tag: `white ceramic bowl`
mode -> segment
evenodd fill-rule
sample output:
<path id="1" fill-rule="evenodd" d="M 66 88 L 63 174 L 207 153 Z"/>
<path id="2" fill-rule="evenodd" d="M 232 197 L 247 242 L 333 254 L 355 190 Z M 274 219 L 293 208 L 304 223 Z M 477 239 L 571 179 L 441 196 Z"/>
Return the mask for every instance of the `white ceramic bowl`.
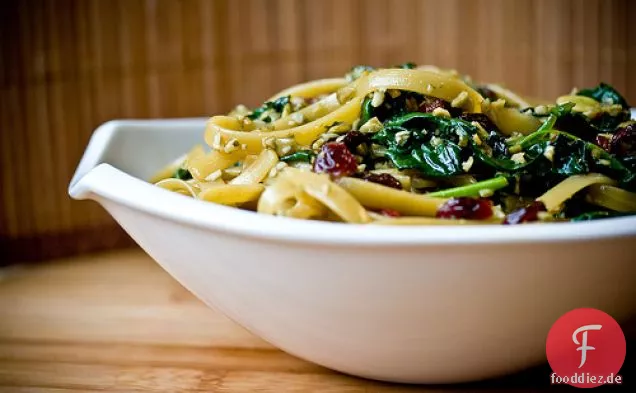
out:
<path id="1" fill-rule="evenodd" d="M 445 383 L 477 380 L 509 373 L 545 362 L 545 338 L 550 327 L 561 314 L 578 307 L 598 307 L 621 321 L 636 313 L 636 216 L 580 223 L 511 226 L 423 227 L 362 226 L 305 221 L 261 215 L 199 201 L 160 189 L 139 179 L 147 179 L 155 170 L 202 141 L 205 119 L 144 121 L 115 121 L 104 124 L 95 132 L 70 185 L 69 193 L 75 199 L 93 199 L 100 203 L 155 260 L 195 295 L 264 339 L 289 353 L 330 368 L 358 376 L 397 382 Z"/>

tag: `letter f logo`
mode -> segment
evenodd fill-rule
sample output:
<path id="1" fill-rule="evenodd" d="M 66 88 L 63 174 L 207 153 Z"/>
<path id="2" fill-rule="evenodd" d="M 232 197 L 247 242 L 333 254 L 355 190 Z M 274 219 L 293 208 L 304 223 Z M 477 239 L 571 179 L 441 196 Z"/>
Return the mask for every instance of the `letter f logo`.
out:
<path id="1" fill-rule="evenodd" d="M 577 351 L 581 351 L 581 362 L 578 367 L 579 369 L 585 364 L 586 360 L 586 354 L 588 350 L 595 350 L 595 348 L 587 345 L 588 331 L 591 330 L 600 330 L 602 327 L 602 325 L 586 325 L 580 327 L 573 332 L 572 338 L 573 342 L 577 345 L 581 345 L 577 349 Z M 582 338 L 581 343 L 577 340 L 577 335 L 582 332 Z"/>

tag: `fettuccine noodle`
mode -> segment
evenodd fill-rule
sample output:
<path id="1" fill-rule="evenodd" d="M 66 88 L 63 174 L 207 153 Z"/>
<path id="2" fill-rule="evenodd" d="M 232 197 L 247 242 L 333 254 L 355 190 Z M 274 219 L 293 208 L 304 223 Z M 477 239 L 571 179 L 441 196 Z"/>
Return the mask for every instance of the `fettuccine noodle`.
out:
<path id="1" fill-rule="evenodd" d="M 156 173 L 151 182 L 161 188 L 200 200 L 283 217 L 360 224 L 397 225 L 460 225 L 566 221 L 575 217 L 570 215 L 575 205 L 589 216 L 599 213 L 636 213 L 636 168 L 632 167 L 636 134 L 624 99 L 607 85 L 560 97 L 555 104 L 534 106 L 520 95 L 497 84 L 479 84 L 453 70 L 407 64 L 390 68 L 355 67 L 343 78 L 320 79 L 292 86 L 271 96 L 261 107 L 250 109 L 239 105 L 230 113 L 210 117 L 203 134 L 207 147 L 197 146 Z"/>

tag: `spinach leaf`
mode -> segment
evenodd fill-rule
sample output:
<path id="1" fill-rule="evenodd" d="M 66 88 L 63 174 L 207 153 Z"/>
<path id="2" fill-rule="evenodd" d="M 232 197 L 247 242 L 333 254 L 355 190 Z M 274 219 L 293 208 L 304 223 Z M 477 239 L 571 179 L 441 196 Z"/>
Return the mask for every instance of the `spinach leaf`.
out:
<path id="1" fill-rule="evenodd" d="M 589 162 L 593 161 L 589 148 L 589 144 L 579 139 L 571 139 L 559 134 L 555 140 L 554 147 L 555 151 L 554 156 L 554 168 L 557 173 L 565 176 L 569 176 L 581 174 L 585 174 L 590 172 L 590 167 Z"/>
<path id="2" fill-rule="evenodd" d="M 267 116 L 261 119 L 264 114 L 269 111 L 273 111 L 280 114 L 284 111 L 285 106 L 290 103 L 290 96 L 284 96 L 272 101 L 266 102 L 260 107 L 252 111 L 247 117 L 252 120 L 260 119 L 268 123 L 271 122 L 271 117 Z"/>
<path id="3" fill-rule="evenodd" d="M 416 112 L 394 117 L 384 122 L 384 128 L 372 137 L 373 142 L 386 148 L 385 156 L 399 169 L 417 169 L 427 176 L 440 177 L 463 173 L 462 162 L 473 156 L 474 163 L 471 169 L 472 173 L 484 175 L 495 175 L 518 176 L 521 184 L 531 185 L 534 192 L 542 192 L 569 176 L 594 172 L 604 174 L 618 180 L 625 189 L 636 189 L 636 159 L 627 158 L 622 161 L 596 145 L 571 134 L 549 128 L 559 116 L 569 113 L 572 105 L 564 105 L 554 111 L 548 120 L 537 132 L 525 137 L 515 145 L 517 151 L 524 153 L 523 160 L 510 158 L 508 150 L 499 146 L 501 139 L 491 133 L 485 136 L 473 125 L 461 119 L 437 117 L 429 113 Z"/>
<path id="4" fill-rule="evenodd" d="M 360 121 L 359 124 L 362 125 L 366 123 L 367 121 L 373 117 L 374 109 L 375 108 L 371 105 L 372 100 L 370 97 L 366 97 L 363 101 L 361 111 Z"/>
<path id="5" fill-rule="evenodd" d="M 435 146 L 423 143 L 419 147 L 415 147 L 408 151 L 400 151 L 400 149 L 390 149 L 386 152 L 386 156 L 390 159 L 398 169 L 416 169 L 426 176 L 437 177 L 445 177 L 463 173 L 461 154 L 461 148 L 457 145 L 447 140 L 442 140 L 441 143 Z"/>
<path id="6" fill-rule="evenodd" d="M 409 129 L 426 130 L 426 132 L 441 138 L 457 141 L 462 137 L 467 137 L 477 132 L 477 128 L 471 124 L 463 120 L 455 118 L 446 118 L 436 116 L 430 113 L 414 112 L 397 116 L 388 120 L 384 123 L 385 129 L 390 129 L 395 127 Z"/>
<path id="7" fill-rule="evenodd" d="M 410 113 L 405 115 L 397 116 L 385 122 L 383 129 L 372 137 L 373 141 L 387 148 L 385 155 L 390 159 L 398 169 L 416 169 L 428 176 L 436 177 L 447 176 L 463 173 L 462 164 L 462 149 L 458 144 L 459 136 L 455 131 L 467 135 L 468 131 L 461 129 L 468 123 L 455 119 L 448 119 L 437 117 L 431 114 L 419 113 Z M 407 133 L 408 137 L 403 139 L 395 137 L 399 133 Z"/>
<path id="8" fill-rule="evenodd" d="M 192 179 L 192 176 L 190 172 L 186 169 L 182 168 L 178 168 L 173 175 L 173 178 L 176 178 L 182 180 L 187 180 Z"/>
<path id="9" fill-rule="evenodd" d="M 314 151 L 308 150 L 303 150 L 284 156 L 280 158 L 280 161 L 287 162 L 307 162 L 307 163 L 311 162 L 311 160 L 315 155 Z"/>
<path id="10" fill-rule="evenodd" d="M 600 83 L 599 85 L 593 88 L 584 89 L 578 92 L 577 95 L 584 96 L 592 98 L 601 103 L 612 104 L 616 104 L 620 105 L 625 109 L 629 109 L 629 106 L 624 98 L 621 94 L 616 91 L 613 87 L 608 84 L 604 83 Z"/>

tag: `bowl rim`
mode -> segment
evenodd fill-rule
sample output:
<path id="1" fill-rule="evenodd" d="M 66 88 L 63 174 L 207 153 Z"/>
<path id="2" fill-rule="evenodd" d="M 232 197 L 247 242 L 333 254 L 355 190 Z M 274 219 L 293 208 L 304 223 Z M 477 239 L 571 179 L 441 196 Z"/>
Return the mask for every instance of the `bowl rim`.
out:
<path id="1" fill-rule="evenodd" d="M 105 123 L 94 132 L 69 186 L 69 195 L 75 199 L 93 199 L 100 203 L 108 200 L 135 210 L 177 223 L 230 234 L 264 240 L 291 243 L 349 246 L 401 246 L 483 244 L 507 244 L 573 242 L 629 237 L 636 240 L 636 215 L 581 222 L 539 223 L 516 225 L 457 225 L 445 226 L 423 225 L 416 226 L 355 224 L 313 221 L 266 215 L 189 198 L 155 186 L 120 170 L 109 163 L 101 162 L 103 151 L 120 128 L 128 126 L 142 128 L 173 127 L 178 124 L 195 125 L 204 120 L 198 119 L 133 120 L 118 120 Z"/>

